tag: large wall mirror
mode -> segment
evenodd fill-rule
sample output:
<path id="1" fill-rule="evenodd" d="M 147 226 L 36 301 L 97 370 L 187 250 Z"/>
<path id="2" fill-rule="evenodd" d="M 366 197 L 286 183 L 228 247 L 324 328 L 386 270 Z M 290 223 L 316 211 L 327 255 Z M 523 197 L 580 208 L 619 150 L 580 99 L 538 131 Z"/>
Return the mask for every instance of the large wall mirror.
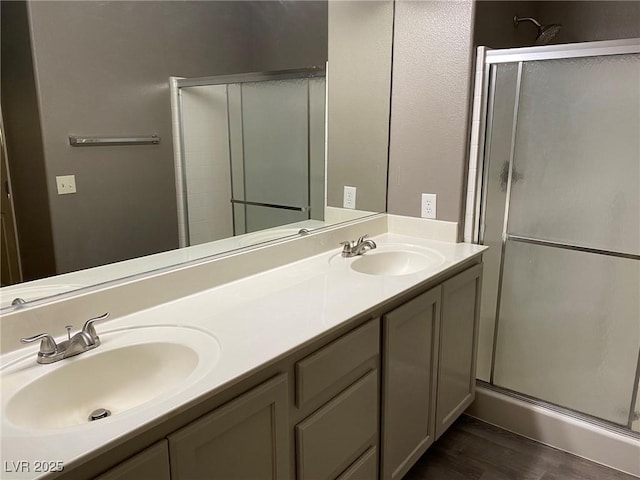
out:
<path id="1" fill-rule="evenodd" d="M 2 117 L 2 308 L 7 310 L 18 296 L 28 302 L 251 245 L 386 209 L 387 154 L 393 13 L 393 1 L 112 1 L 18 1 L 1 3 Z M 223 174 L 207 165 L 205 147 L 221 152 Z M 344 210 L 344 186 L 356 187 L 356 203 Z M 212 233 L 213 217 L 226 216 L 226 226 Z M 105 144 L 74 146 L 70 136 Z M 147 142 L 153 134 L 161 140 Z"/>

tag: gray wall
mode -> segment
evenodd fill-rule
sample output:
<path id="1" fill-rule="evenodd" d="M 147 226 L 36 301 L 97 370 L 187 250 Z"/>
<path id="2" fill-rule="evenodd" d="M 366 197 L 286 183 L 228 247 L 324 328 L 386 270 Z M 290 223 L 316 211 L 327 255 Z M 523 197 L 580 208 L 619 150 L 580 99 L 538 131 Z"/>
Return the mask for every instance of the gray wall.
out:
<path id="1" fill-rule="evenodd" d="M 12 192 L 15 209 L 17 229 L 19 237 L 23 276 L 25 281 L 55 274 L 51 223 L 47 193 L 47 180 L 44 165 L 44 154 L 42 146 L 42 134 L 39 123 L 39 110 L 36 95 L 35 77 L 31 55 L 27 10 L 25 2 L 0 2 L 1 36 L 0 40 L 2 65 L 0 83 L 5 140 L 9 158 L 19 160 L 11 165 Z"/>
<path id="2" fill-rule="evenodd" d="M 537 33 L 535 26 L 527 22 L 519 25 L 518 28 L 514 28 L 513 18 L 516 14 L 520 17 L 536 17 L 538 1 L 478 1 L 476 4 L 474 36 L 474 44 L 496 48 L 529 46 L 533 44 Z"/>
<path id="3" fill-rule="evenodd" d="M 537 35 L 536 27 L 529 23 L 519 25 L 517 29 L 512 26 L 513 15 L 534 17 L 543 24 L 561 23 L 564 27 L 551 43 L 556 44 L 589 41 L 609 40 L 640 37 L 640 2 L 636 1 L 542 1 L 520 2 L 498 1 L 478 1 L 476 9 L 474 44 L 489 46 L 495 48 L 516 47 L 532 45 Z"/>
<path id="4" fill-rule="evenodd" d="M 320 1 L 315 0 L 275 2 L 259 0 L 250 2 L 251 6 L 251 40 L 252 68 L 256 71 L 280 70 L 316 66 L 324 68 L 327 57 L 327 34 L 328 2 L 324 0 Z"/>
<path id="5" fill-rule="evenodd" d="M 470 71 L 472 59 L 472 34 L 474 2 L 470 0 L 453 2 L 397 0 L 395 18 L 388 200 L 389 213 L 420 217 L 421 193 L 435 193 L 437 197 L 437 220 L 462 221 L 464 180 L 466 174 L 468 133 L 468 116 L 470 97 Z"/>
<path id="6" fill-rule="evenodd" d="M 261 44 L 252 40 L 254 30 L 270 30 L 263 26 L 257 27 L 253 10 L 259 2 L 131 2 L 109 1 L 105 2 L 29 2 L 34 61 L 37 81 L 53 239 L 58 273 L 109 263 L 178 247 L 168 76 L 190 77 L 305 66 L 310 62 L 323 64 L 326 57 L 326 13 L 324 20 L 325 35 L 320 26 L 309 32 L 296 23 L 292 34 L 283 23 L 273 23 L 277 29 L 261 54 L 254 51 Z M 162 139 L 159 146 L 69 147 L 68 135 L 134 135 L 157 133 Z M 294 10 L 287 2 L 268 2 L 260 7 L 268 10 L 270 17 L 277 18 L 279 9 L 287 8 L 290 14 L 311 11 L 322 26 L 322 10 L 315 1 Z M 55 187 L 55 176 L 75 174 L 78 194 L 58 196 Z M 290 62 L 281 57 L 275 45 L 294 40 L 295 46 L 285 50 L 295 57 Z M 306 42 L 311 34 L 317 35 L 311 48 Z"/>
<path id="7" fill-rule="evenodd" d="M 44 146 L 57 269 L 60 273 L 178 248 L 171 133 L 171 119 L 168 84 L 168 76 L 198 76 L 249 70 L 247 17 L 242 3 L 140 2 L 35 2 L 29 4 Z M 157 133 L 162 140 L 159 146 L 69 147 L 67 140 L 68 135 L 138 135 Z M 76 175 L 77 194 L 60 196 L 56 192 L 55 175 Z"/>
<path id="8" fill-rule="evenodd" d="M 329 9 L 328 132 L 329 137 L 327 171 L 327 205 L 335 207 L 343 207 L 343 186 L 356 186 L 356 209 L 376 212 L 385 211 L 389 128 L 389 100 L 391 80 L 391 63 L 393 20 L 393 1 L 330 1 Z"/>
<path id="9" fill-rule="evenodd" d="M 542 1 L 536 2 L 538 19 L 542 24 L 561 23 L 564 27 L 552 43 L 565 43 L 589 41 L 610 40 L 640 37 L 640 2 L 636 1 Z"/>
<path id="10" fill-rule="evenodd" d="M 463 222 L 468 149 L 469 123 L 468 115 L 472 84 L 470 68 L 475 56 L 473 45 L 486 45 L 497 48 L 532 45 L 537 32 L 532 25 L 522 24 L 516 30 L 513 26 L 513 15 L 532 16 L 544 23 L 563 23 L 563 28 L 554 43 L 619 39 L 640 36 L 640 2 L 596 1 L 471 1 L 453 2 L 396 0 L 395 20 L 388 199 L 388 212 L 420 217 L 420 193 L 434 193 L 438 195 L 437 220 L 460 221 L 459 232 L 463 232 Z"/>

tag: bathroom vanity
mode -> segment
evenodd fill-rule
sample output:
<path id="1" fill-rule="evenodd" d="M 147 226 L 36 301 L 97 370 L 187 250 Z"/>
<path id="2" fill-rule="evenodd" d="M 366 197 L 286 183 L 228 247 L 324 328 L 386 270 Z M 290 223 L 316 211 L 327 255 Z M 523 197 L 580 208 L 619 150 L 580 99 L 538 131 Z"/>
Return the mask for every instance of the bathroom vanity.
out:
<path id="1" fill-rule="evenodd" d="M 33 347 L 3 354 L 3 462 L 47 460 L 64 462 L 63 472 L 50 473 L 43 478 L 115 480 L 148 478 L 161 479 L 221 478 L 326 479 L 400 478 L 474 399 L 475 362 L 482 266 L 482 246 L 441 242 L 395 233 L 373 235 L 379 248 L 353 258 L 343 258 L 337 248 L 183 298 L 142 310 L 96 326 L 104 344 L 88 353 L 62 361 L 69 365 L 36 365 Z M 192 346 L 199 360 L 166 390 L 118 412 L 118 398 L 114 398 L 113 416 L 92 422 L 74 420 L 59 410 L 61 424 L 41 428 L 32 424 L 11 401 L 21 391 L 64 368 L 128 348 L 147 344 L 145 332 L 175 360 L 155 372 L 151 369 L 145 376 L 161 375 L 176 364 L 188 364 L 191 357 L 170 345 L 190 345 L 189 335 L 202 336 L 200 347 Z M 122 363 L 113 357 L 125 386 L 136 362 Z M 42 473 L 5 471 L 6 478 L 38 478 Z M 162 331 L 190 330 L 182 341 L 176 332 L 162 340 Z M 8 379 L 22 384 L 4 389 Z"/>

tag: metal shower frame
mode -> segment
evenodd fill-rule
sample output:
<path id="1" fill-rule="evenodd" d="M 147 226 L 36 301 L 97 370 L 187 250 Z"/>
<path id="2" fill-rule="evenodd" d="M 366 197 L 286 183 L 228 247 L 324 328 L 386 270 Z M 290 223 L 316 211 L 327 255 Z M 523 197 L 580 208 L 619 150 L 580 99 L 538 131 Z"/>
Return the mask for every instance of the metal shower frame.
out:
<path id="1" fill-rule="evenodd" d="M 589 248 L 555 242 L 551 242 L 507 234 L 517 123 L 523 66 L 524 62 L 587 57 L 632 54 L 640 54 L 640 38 L 620 40 L 590 42 L 504 49 L 478 48 L 485 49 L 482 72 L 482 95 L 479 138 L 479 146 L 477 161 L 477 169 L 469 171 L 476 173 L 476 178 L 469 178 L 478 188 L 468 194 L 473 196 L 474 209 L 472 239 L 473 243 L 483 243 L 486 208 L 486 185 L 488 185 L 488 168 L 485 168 L 485 158 L 490 158 L 490 145 L 486 140 L 492 136 L 493 109 L 495 94 L 497 69 L 491 69 L 493 65 L 504 63 L 517 63 L 516 96 L 514 105 L 506 196 L 505 203 L 498 285 L 498 294 L 491 355 L 490 383 L 478 380 L 483 386 L 537 405 L 548 407 L 565 414 L 594 423 L 630 436 L 639 437 L 640 433 L 630 430 L 634 420 L 634 412 L 639 393 L 640 373 L 640 348 L 637 357 L 637 362 L 628 420 L 626 427 L 580 412 L 553 404 L 527 395 L 494 385 L 495 360 L 505 253 L 507 240 L 536 244 L 632 259 L 640 261 L 640 255 Z"/>

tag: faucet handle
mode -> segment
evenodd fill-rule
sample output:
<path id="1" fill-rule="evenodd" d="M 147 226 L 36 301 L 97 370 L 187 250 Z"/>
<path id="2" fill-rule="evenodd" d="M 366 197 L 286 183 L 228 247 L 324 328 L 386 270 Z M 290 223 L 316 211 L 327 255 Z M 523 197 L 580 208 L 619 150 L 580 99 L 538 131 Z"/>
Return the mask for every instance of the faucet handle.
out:
<path id="1" fill-rule="evenodd" d="M 365 234 L 363 235 L 357 240 L 357 244 L 358 244 L 362 243 L 365 239 L 369 237 L 369 234 Z"/>
<path id="2" fill-rule="evenodd" d="M 30 343 L 34 342 L 38 340 L 42 340 L 40 345 L 40 349 L 39 354 L 44 355 L 49 355 L 53 354 L 57 352 L 57 345 L 53 337 L 49 334 L 45 333 L 43 333 L 30 337 L 22 338 L 19 340 L 23 343 Z"/>
<path id="3" fill-rule="evenodd" d="M 95 329 L 93 323 L 109 318 L 110 314 L 111 313 L 107 312 L 102 315 L 88 320 L 87 320 L 81 330 L 91 336 L 94 341 L 99 339 Z"/>
<path id="4" fill-rule="evenodd" d="M 348 241 L 343 241 L 339 244 L 343 246 L 343 253 L 349 253 L 355 247 L 355 243 L 356 242 L 347 240 Z"/>

